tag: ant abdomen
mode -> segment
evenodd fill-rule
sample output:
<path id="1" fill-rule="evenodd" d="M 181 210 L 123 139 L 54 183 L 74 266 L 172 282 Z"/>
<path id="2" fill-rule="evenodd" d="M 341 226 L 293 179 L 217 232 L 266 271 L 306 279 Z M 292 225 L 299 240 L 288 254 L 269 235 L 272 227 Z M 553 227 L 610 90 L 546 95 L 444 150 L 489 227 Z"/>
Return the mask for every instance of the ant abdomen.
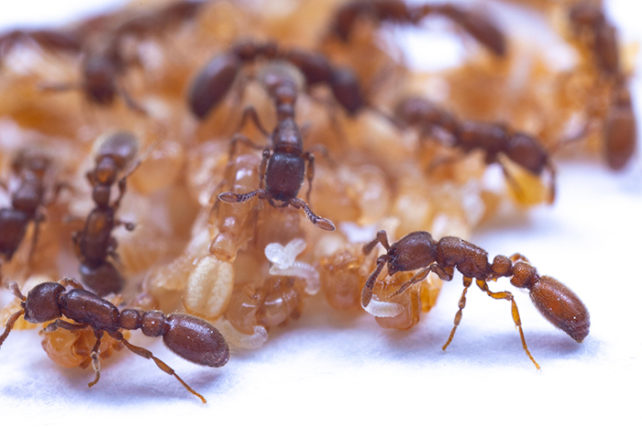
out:
<path id="1" fill-rule="evenodd" d="M 220 367 L 226 364 L 229 359 L 229 348 L 225 340 L 218 330 L 205 321 L 185 314 L 172 314 L 166 318 L 166 322 L 169 327 L 167 331 L 163 336 L 163 340 L 167 347 L 177 354 L 186 359 L 197 364 L 213 367 Z"/>
<path id="2" fill-rule="evenodd" d="M 534 284 L 530 290 L 530 296 L 532 301 L 541 314 L 551 323 L 565 332 L 577 342 L 581 342 L 589 333 L 590 319 L 588 311 L 584 305 L 574 292 L 560 282 L 553 278 L 548 276 L 542 276 Z"/>
<path id="3" fill-rule="evenodd" d="M 110 262 L 106 260 L 96 267 L 94 267 L 84 264 L 80 264 L 79 271 L 83 284 L 95 292 L 100 296 L 104 296 L 122 291 L 125 282 L 122 276 L 116 267 Z"/>
<path id="4" fill-rule="evenodd" d="M 241 67 L 241 61 L 237 55 L 231 52 L 228 52 L 214 57 L 197 76 L 190 87 L 188 95 L 188 102 L 191 112 L 199 119 L 204 119 L 213 108 L 220 103 L 229 91 Z"/>

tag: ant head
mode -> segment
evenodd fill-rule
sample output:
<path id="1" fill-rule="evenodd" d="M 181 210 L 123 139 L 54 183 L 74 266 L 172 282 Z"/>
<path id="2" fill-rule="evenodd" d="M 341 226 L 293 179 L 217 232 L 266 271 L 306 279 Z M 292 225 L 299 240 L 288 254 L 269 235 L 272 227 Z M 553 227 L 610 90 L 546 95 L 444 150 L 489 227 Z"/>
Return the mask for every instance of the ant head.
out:
<path id="1" fill-rule="evenodd" d="M 45 282 L 34 287 L 28 294 L 22 305 L 25 311 L 24 318 L 28 321 L 34 323 L 40 323 L 56 319 L 61 316 L 61 310 L 58 300 L 60 295 L 65 289 L 62 285 L 55 282 Z"/>
<path id="2" fill-rule="evenodd" d="M 18 175 L 21 171 L 27 170 L 34 174 L 39 178 L 43 177 L 50 164 L 50 159 L 41 153 L 25 149 L 19 151 L 13 160 L 11 164 L 12 171 Z"/>

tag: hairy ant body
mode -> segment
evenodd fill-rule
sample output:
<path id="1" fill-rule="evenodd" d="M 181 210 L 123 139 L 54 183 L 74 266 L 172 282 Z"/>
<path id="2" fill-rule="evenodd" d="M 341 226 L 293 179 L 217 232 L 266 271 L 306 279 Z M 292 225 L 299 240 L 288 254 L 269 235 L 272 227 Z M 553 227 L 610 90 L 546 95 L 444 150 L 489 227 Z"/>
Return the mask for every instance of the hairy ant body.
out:
<path id="1" fill-rule="evenodd" d="M 286 61 L 298 68 L 305 80 L 308 87 L 324 84 L 329 87 L 336 101 L 351 117 L 368 107 L 378 111 L 364 100 L 363 93 L 356 75 L 348 68 L 335 66 L 321 53 L 299 49 L 285 49 L 272 42 L 264 42 L 246 41 L 235 44 L 227 51 L 212 58 L 195 78 L 188 93 L 188 103 L 191 111 L 199 119 L 203 119 L 225 98 L 243 65 L 251 63 L 259 59 Z"/>
<path id="2" fill-rule="evenodd" d="M 28 224 L 34 222 L 34 229 L 29 257 L 30 260 L 38 238 L 40 222 L 44 221 L 44 214 L 40 211 L 45 202 L 45 177 L 50 165 L 50 161 L 45 155 L 35 152 L 21 151 L 12 162 L 13 173 L 18 177 L 19 185 L 11 195 L 11 207 L 0 209 L 0 253 L 6 261 L 10 261 L 23 240 Z"/>
<path id="3" fill-rule="evenodd" d="M 103 335 L 106 334 L 125 345 L 132 352 L 147 359 L 152 359 L 161 370 L 173 376 L 190 392 L 206 403 L 205 398 L 194 390 L 169 366 L 146 349 L 132 344 L 126 340 L 121 331 L 140 329 L 144 335 L 152 337 L 162 336 L 166 346 L 181 357 L 197 364 L 213 367 L 223 366 L 229 360 L 229 348 L 223 337 L 212 325 L 201 319 L 183 314 L 173 314 L 168 316 L 159 311 L 144 311 L 133 309 L 120 310 L 110 302 L 82 288 L 80 284 L 70 279 L 65 279 L 59 282 L 44 282 L 31 289 L 25 298 L 14 281 L 11 285 L 14 295 L 21 300 L 22 309 L 11 315 L 0 338 L 0 347 L 8 336 L 18 318 L 23 314 L 25 320 L 32 323 L 43 323 L 51 321 L 44 329 L 46 333 L 60 328 L 72 331 L 88 327 L 93 330 L 96 340 L 90 356 L 95 378 L 88 384 L 90 388 L 100 380 L 100 362 L 98 352 Z M 75 287 L 67 291 L 66 286 Z M 74 322 L 63 320 L 63 316 Z"/>
<path id="4" fill-rule="evenodd" d="M 445 17 L 458 25 L 481 44 L 496 56 L 503 57 L 506 53 L 506 40 L 501 30 L 485 15 L 447 3 L 433 3 L 417 5 L 410 5 L 400 0 L 354 0 L 340 6 L 333 17 L 330 33 L 343 42 L 347 42 L 354 27 L 358 20 L 367 18 L 377 23 L 388 21 L 403 24 L 417 25 L 426 17 L 430 15 Z"/>
<path id="5" fill-rule="evenodd" d="M 260 147 L 242 135 L 235 136 L 231 143 L 230 157 L 234 154 L 236 143 L 241 142 L 255 148 L 263 148 L 263 156 L 260 168 L 260 185 L 258 190 L 243 194 L 225 192 L 218 195 L 218 199 L 225 202 L 244 202 L 254 197 L 267 200 L 273 206 L 277 206 L 274 201 L 282 203 L 277 207 L 285 207 L 289 205 L 303 209 L 310 221 L 317 226 L 324 230 L 332 231 L 336 229 L 332 222 L 313 213 L 305 201 L 297 197 L 306 173 L 306 160 L 307 162 L 307 177 L 308 183 L 307 198 L 309 202 L 314 171 L 314 155 L 310 152 L 304 152 L 301 133 L 295 119 L 295 106 L 297 94 L 297 88 L 294 81 L 285 70 L 274 68 L 264 78 L 269 93 L 274 102 L 278 121 L 272 133 L 266 136 L 270 139 L 271 143 L 270 147 Z M 264 130 L 258 119 L 254 110 L 245 110 L 251 113 L 252 118 L 259 129 Z"/>
<path id="6" fill-rule="evenodd" d="M 126 189 L 126 180 L 129 174 L 136 168 L 137 164 L 124 176 L 117 181 L 119 193 L 115 201 L 110 204 L 111 194 L 111 188 L 116 182 L 118 174 L 126 168 L 137 154 L 138 143 L 134 135 L 124 132 L 118 132 L 105 137 L 98 149 L 95 168 L 87 173 L 87 178 L 92 187 L 92 198 L 97 205 L 88 215 L 83 229 L 74 233 L 73 238 L 76 254 L 80 261 L 80 273 L 83 284 L 101 296 L 111 293 L 117 293 L 122 290 L 124 281 L 119 271 L 108 258 L 118 259 L 116 252 L 117 242 L 112 233 L 114 228 L 122 225 L 128 230 L 133 230 L 134 224 L 117 220 L 116 214 Z"/>
<path id="7" fill-rule="evenodd" d="M 637 127 L 630 94 L 620 62 L 617 32 L 614 26 L 609 22 L 600 6 L 590 2 L 582 1 L 572 6 L 569 11 L 568 17 L 574 31 L 578 36 L 585 37 L 592 53 L 595 64 L 602 77 L 611 83 L 613 87 L 609 109 L 606 115 L 604 126 L 604 155 L 609 166 L 613 169 L 618 170 L 624 168 L 634 153 L 637 139 Z"/>
<path id="8" fill-rule="evenodd" d="M 511 131 L 504 125 L 497 123 L 490 123 L 467 121 L 460 121 L 454 116 L 425 98 L 411 97 L 400 101 L 395 110 L 395 118 L 400 125 L 418 127 L 422 134 L 432 134 L 437 130 L 446 132 L 450 137 L 453 146 L 461 149 L 466 153 L 476 150 L 483 150 L 486 164 L 499 163 L 502 167 L 505 175 L 517 191 L 519 188 L 499 161 L 498 155 L 503 154 L 518 165 L 535 175 L 541 175 L 546 168 L 551 175 L 551 202 L 555 196 L 555 169 L 546 150 L 537 139 L 530 135 L 524 133 Z"/>
<path id="9" fill-rule="evenodd" d="M 388 275 L 393 275 L 398 272 L 420 269 L 414 276 L 395 291 L 394 295 L 402 293 L 412 285 L 425 279 L 430 272 L 434 272 L 443 280 L 448 281 L 452 280 L 455 268 L 462 273 L 464 289 L 459 302 L 459 309 L 454 320 L 454 325 L 443 350 L 449 345 L 461 320 L 466 301 L 466 293 L 474 278 L 478 287 L 494 299 L 504 299 L 511 302 L 511 310 L 513 321 L 518 328 L 524 351 L 539 370 L 539 366 L 527 348 L 519 314 L 513 295 L 509 291 L 493 292 L 488 287 L 487 281 L 492 281 L 502 277 L 510 277 L 514 286 L 527 289 L 533 302 L 542 315 L 551 323 L 565 332 L 579 343 L 588 335 L 590 323 L 589 315 L 585 306 L 573 292 L 554 278 L 546 276 L 539 276 L 535 268 L 529 264 L 523 256 L 516 254 L 509 258 L 501 255 L 496 256 L 490 264 L 488 260 L 488 253 L 480 247 L 457 237 L 444 237 L 436 242 L 428 232 L 412 232 L 390 246 L 385 230 L 380 230 L 374 240 L 364 246 L 363 251 L 367 255 L 379 242 L 388 252 L 378 258 L 376 268 L 367 280 L 362 291 L 362 303 L 364 307 L 370 303 L 375 282 L 385 265 L 388 265 Z"/>

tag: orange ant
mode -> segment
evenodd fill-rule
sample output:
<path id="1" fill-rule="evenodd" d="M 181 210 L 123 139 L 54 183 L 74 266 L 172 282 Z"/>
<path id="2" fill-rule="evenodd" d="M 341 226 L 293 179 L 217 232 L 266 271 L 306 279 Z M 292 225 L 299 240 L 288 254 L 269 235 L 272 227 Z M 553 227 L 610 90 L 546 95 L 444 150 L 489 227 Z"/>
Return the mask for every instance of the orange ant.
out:
<path id="1" fill-rule="evenodd" d="M 399 102 L 395 110 L 395 119 L 399 126 L 412 126 L 420 129 L 421 135 L 439 135 L 439 132 L 444 132 L 448 135 L 453 146 L 459 148 L 466 153 L 476 150 L 480 150 L 484 152 L 486 164 L 498 163 L 514 189 L 519 190 L 518 185 L 498 159 L 501 153 L 521 167 L 538 176 L 546 169 L 551 174 L 551 190 L 550 203 L 555 200 L 555 192 L 556 171 L 547 151 L 537 139 L 526 133 L 510 131 L 504 124 L 467 121 L 460 121 L 455 116 L 426 99 L 419 97 L 409 97 Z"/>
<path id="2" fill-rule="evenodd" d="M 447 3 L 433 3 L 417 5 L 409 5 L 400 0 L 354 0 L 339 6 L 332 20 L 332 25 L 329 33 L 343 42 L 347 42 L 354 27 L 358 20 L 366 18 L 378 23 L 387 21 L 404 24 L 418 25 L 424 18 L 430 15 L 445 17 L 463 28 L 467 33 L 495 55 L 502 58 L 506 53 L 506 40 L 501 30 L 485 15 Z"/>
<path id="3" fill-rule="evenodd" d="M 268 135 L 258 118 L 254 109 L 245 111 L 241 127 L 247 116 L 251 117 L 258 129 L 262 131 L 271 141 L 271 147 L 261 147 L 242 135 L 235 136 L 231 143 L 230 158 L 233 154 L 237 143 L 240 142 L 256 149 L 263 149 L 263 156 L 260 168 L 260 189 L 251 192 L 242 194 L 230 192 L 223 192 L 218 195 L 219 200 L 230 203 L 243 202 L 255 197 L 262 199 L 267 199 L 271 206 L 277 207 L 275 200 L 281 203 L 278 207 L 285 207 L 289 205 L 303 209 L 310 221 L 323 230 L 334 231 L 336 227 L 330 220 L 319 216 L 312 212 L 306 202 L 297 197 L 304 179 L 307 160 L 307 171 L 308 189 L 306 198 L 309 202 L 314 172 L 314 155 L 310 152 L 303 152 L 303 145 L 301 133 L 294 118 L 297 89 L 295 82 L 287 72 L 288 70 L 274 68 L 268 72 L 264 78 L 264 82 L 275 106 L 278 121 L 272 133 Z"/>
<path id="4" fill-rule="evenodd" d="M 457 237 L 444 237 L 436 242 L 428 232 L 419 231 L 410 233 L 391 245 L 389 244 L 386 232 L 382 230 L 377 233 L 375 239 L 363 247 L 364 254 L 369 254 L 379 242 L 386 250 L 386 254 L 378 257 L 375 269 L 366 282 L 362 292 L 362 306 L 367 307 L 371 300 L 375 283 L 384 266 L 388 265 L 388 275 L 393 275 L 398 272 L 420 269 L 414 276 L 392 294 L 401 294 L 412 285 L 425 279 L 431 271 L 447 282 L 452 280 L 455 267 L 463 276 L 463 292 L 459 301 L 459 309 L 455 315 L 454 324 L 447 341 L 443 346 L 444 351 L 450 343 L 461 320 L 466 301 L 466 294 L 474 278 L 478 287 L 494 299 L 503 299 L 511 302 L 511 311 L 513 320 L 519 332 L 523 348 L 530 359 L 538 369 L 540 368 L 528 349 L 522 329 L 520 316 L 512 293 L 508 291 L 494 292 L 489 289 L 486 281 L 493 281 L 501 277 L 510 277 L 514 286 L 527 289 L 535 306 L 548 321 L 565 332 L 579 343 L 588 335 L 590 323 L 589 315 L 585 306 L 573 292 L 554 278 L 546 276 L 539 276 L 536 270 L 523 256 L 516 254 L 509 258 L 501 255 L 496 256 L 492 263 L 488 263 L 488 253 L 480 247 Z"/>
<path id="5" fill-rule="evenodd" d="M 584 1 L 576 4 L 570 8 L 568 16 L 573 30 L 578 36 L 585 37 L 593 54 L 595 64 L 602 76 L 613 84 L 613 91 L 611 95 L 611 103 L 605 119 L 604 128 L 604 155 L 609 167 L 616 170 L 622 169 L 630 160 L 634 152 L 637 139 L 637 127 L 629 90 L 626 86 L 626 82 L 620 63 L 617 32 L 615 28 L 606 18 L 601 6 Z"/>
<path id="6" fill-rule="evenodd" d="M 135 228 L 134 224 L 116 219 L 116 214 L 126 189 L 126 178 L 137 168 L 138 163 L 125 175 L 118 180 L 119 193 L 115 201 L 110 204 L 111 194 L 111 188 L 116 182 L 118 174 L 131 163 L 138 150 L 138 142 L 132 134 L 125 132 L 117 132 L 106 136 L 99 146 L 96 158 L 95 168 L 87 173 L 87 178 L 92 187 L 92 198 L 97 206 L 88 214 L 83 230 L 74 232 L 73 239 L 76 254 L 80 261 L 80 273 L 83 284 L 101 296 L 119 292 L 123 289 L 124 280 L 118 270 L 107 258 L 118 260 L 116 251 L 117 241 L 111 234 L 114 228 L 123 225 L 129 232 Z"/>
<path id="7" fill-rule="evenodd" d="M 166 373 L 173 376 L 190 392 L 206 403 L 205 398 L 189 386 L 171 367 L 144 348 L 132 344 L 126 340 L 121 331 L 140 329 L 144 335 L 152 337 L 162 336 L 166 346 L 181 357 L 197 364 L 213 367 L 222 367 L 229 360 L 229 348 L 223 336 L 210 324 L 199 318 L 183 314 L 166 315 L 159 311 L 144 311 L 133 309 L 120 310 L 110 302 L 82 288 L 80 284 L 71 279 L 64 279 L 59 282 L 44 282 L 31 289 L 26 297 L 20 291 L 16 282 L 10 283 L 14 296 L 21 300 L 21 309 L 10 316 L 0 337 L 0 347 L 8 336 L 18 318 L 23 314 L 25 320 L 34 324 L 50 322 L 42 331 L 50 332 L 60 328 L 73 331 L 88 327 L 92 329 L 96 338 L 90 357 L 95 377 L 87 386 L 93 387 L 100 379 L 100 363 L 98 351 L 104 333 L 120 342 L 132 352 L 147 359 L 152 359 L 158 367 Z M 64 321 L 63 316 L 75 322 Z M 67 291 L 67 285 L 74 288 Z"/>

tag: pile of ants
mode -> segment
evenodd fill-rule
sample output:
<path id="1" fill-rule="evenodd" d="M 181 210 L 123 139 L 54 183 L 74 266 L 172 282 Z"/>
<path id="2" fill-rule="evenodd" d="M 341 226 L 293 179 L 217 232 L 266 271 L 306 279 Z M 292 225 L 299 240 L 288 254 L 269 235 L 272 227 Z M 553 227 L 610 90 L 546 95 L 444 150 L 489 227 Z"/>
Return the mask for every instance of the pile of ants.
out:
<path id="1" fill-rule="evenodd" d="M 203 124 L 227 102 L 239 80 L 255 80 L 264 91 L 276 119 L 272 131 L 265 127 L 257 109 L 245 107 L 236 133 L 228 136 L 228 163 L 237 156 L 238 145 L 261 152 L 258 188 L 241 194 L 224 188 L 211 199 L 213 204 L 248 204 L 261 199 L 277 210 L 291 207 L 302 211 L 321 234 L 337 232 L 331 215 L 324 217 L 314 212 L 311 199 L 315 174 L 315 152 L 303 143 L 309 126 L 297 118 L 298 99 L 321 92 L 329 95 L 329 116 L 345 115 L 348 121 L 371 112 L 397 132 L 414 132 L 423 145 L 438 145 L 461 157 L 472 152 L 482 153 L 484 165 L 499 164 L 508 185 L 519 191 L 520 185 L 504 165 L 505 157 L 535 178 L 548 173 L 551 182 L 549 203 L 554 201 L 556 174 L 552 151 L 537 136 L 506 123 L 464 118 L 421 93 L 398 98 L 392 105 L 379 105 L 367 92 L 357 72 L 322 51 L 280 41 L 245 38 L 231 42 L 191 76 L 182 105 L 196 123 Z M 119 211 L 127 190 L 127 182 L 145 160 L 140 154 L 139 139 L 132 131 L 107 132 L 96 144 L 93 167 L 86 173 L 93 207 L 69 238 L 77 260 L 78 279 L 41 282 L 24 294 L 15 280 L 0 276 L 19 301 L 20 309 L 11 314 L 0 337 L 1 346 L 21 317 L 30 324 L 43 324 L 43 331 L 91 329 L 96 339 L 88 360 L 96 374 L 89 387 L 100 380 L 100 343 L 105 334 L 124 345 L 130 351 L 152 361 L 166 373 L 175 377 L 187 390 L 205 402 L 205 398 L 189 386 L 174 370 L 147 350 L 128 342 L 122 331 L 140 329 L 145 336 L 161 337 L 169 349 L 193 363 L 220 368 L 229 360 L 229 348 L 223 335 L 208 321 L 191 315 L 117 307 L 109 298 L 123 292 L 126 281 L 119 266 L 118 242 L 113 232 L 119 227 L 131 232 L 139 225 L 120 219 Z M 492 292 L 487 283 L 506 276 L 514 287 L 527 290 L 535 306 L 547 320 L 579 343 L 589 334 L 589 312 L 573 291 L 551 276 L 541 276 L 522 254 L 489 258 L 485 250 L 459 237 L 444 236 L 436 241 L 428 231 L 412 231 L 390 245 L 385 229 L 361 248 L 365 257 L 381 244 L 386 252 L 377 257 L 374 269 L 360 289 L 361 307 L 366 308 L 377 298 L 373 291 L 384 267 L 389 277 L 401 272 L 414 272 L 412 278 L 388 294 L 400 296 L 434 272 L 442 281 L 452 281 L 456 269 L 463 277 L 463 289 L 451 332 L 443 348 L 450 344 L 461 320 L 468 289 L 473 282 L 492 299 L 509 300 L 513 320 L 528 358 L 540 369 L 526 343 L 518 308 L 511 291 Z M 102 15 L 65 29 L 16 30 L 0 36 L 0 61 L 7 61 L 11 52 L 30 42 L 43 51 L 79 57 L 79 82 L 44 84 L 39 87 L 53 98 L 56 92 L 78 90 L 89 104 L 100 109 L 111 109 L 120 96 L 132 113 L 146 120 L 154 117 L 154 110 L 131 95 L 124 85 L 127 75 L 141 60 L 126 47 L 132 39 L 161 38 L 165 32 L 192 26 L 211 2 L 203 0 L 183 0 L 124 16 Z M 600 7 L 589 1 L 578 0 L 567 11 L 569 26 L 590 57 L 600 81 L 611 88 L 611 99 L 604 117 L 588 114 L 585 129 L 602 126 L 604 159 L 612 169 L 624 169 L 635 149 L 636 127 L 626 75 L 619 58 L 617 33 Z M 434 15 L 446 19 L 499 62 L 511 53 L 505 32 L 489 17 L 475 10 L 448 3 L 409 4 L 401 0 L 351 0 L 336 8 L 322 37 L 349 50 L 355 34 L 366 28 L 386 32 L 386 24 L 417 26 Z M 48 207 L 56 202 L 66 183 L 54 183 L 51 156 L 33 149 L 23 149 L 13 156 L 11 167 L 10 205 L 0 209 L 0 254 L 7 265 L 21 246 L 28 245 L 29 261 L 37 250 L 39 235 Z M 250 120 L 266 141 L 259 143 L 240 132 Z M 255 64 L 267 65 L 256 76 L 252 71 Z M 334 162 L 332 152 L 321 150 L 324 156 Z M 305 187 L 305 199 L 299 195 Z"/>

